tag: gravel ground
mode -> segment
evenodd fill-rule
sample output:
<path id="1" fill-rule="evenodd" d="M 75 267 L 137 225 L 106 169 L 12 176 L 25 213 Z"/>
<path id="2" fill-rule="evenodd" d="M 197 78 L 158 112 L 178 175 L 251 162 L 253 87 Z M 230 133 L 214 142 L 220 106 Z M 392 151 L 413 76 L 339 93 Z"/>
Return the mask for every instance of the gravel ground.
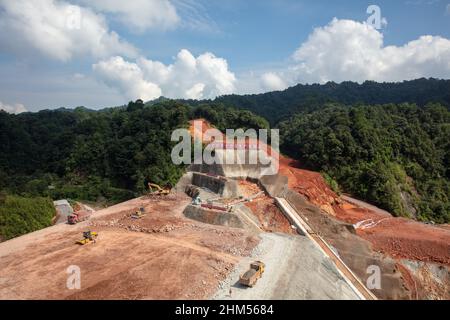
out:
<path id="1" fill-rule="evenodd" d="M 211 299 L 222 300 L 230 299 L 243 300 L 284 299 L 288 300 L 293 299 L 335 299 L 339 300 L 352 299 L 358 299 L 358 297 L 339 274 L 330 260 L 326 257 L 305 237 L 271 233 L 263 233 L 261 237 L 261 242 L 253 251 L 251 257 L 243 259 L 225 280 L 219 284 L 218 290 Z M 265 272 L 262 277 L 253 288 L 247 288 L 238 284 L 239 276 L 248 269 L 251 261 L 259 260 L 265 263 L 266 267 Z"/>

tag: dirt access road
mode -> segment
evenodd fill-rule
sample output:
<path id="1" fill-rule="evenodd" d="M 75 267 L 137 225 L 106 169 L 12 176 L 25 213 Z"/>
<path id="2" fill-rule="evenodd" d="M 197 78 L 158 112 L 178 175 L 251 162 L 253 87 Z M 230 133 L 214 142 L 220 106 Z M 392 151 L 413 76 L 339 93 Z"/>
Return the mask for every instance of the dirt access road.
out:
<path id="1" fill-rule="evenodd" d="M 252 256 L 242 260 L 224 282 L 220 283 L 220 290 L 211 298 L 219 300 L 235 299 L 240 300 L 281 299 L 287 300 L 302 299 L 318 299 L 322 300 L 335 299 L 343 300 L 359 298 L 339 274 L 331 261 L 321 253 L 313 243 L 305 237 L 274 233 L 264 233 L 260 235 L 262 240 L 254 250 Z M 242 286 L 238 283 L 239 275 L 248 270 L 250 263 L 256 260 L 264 261 L 266 268 L 262 277 L 252 289 Z"/>

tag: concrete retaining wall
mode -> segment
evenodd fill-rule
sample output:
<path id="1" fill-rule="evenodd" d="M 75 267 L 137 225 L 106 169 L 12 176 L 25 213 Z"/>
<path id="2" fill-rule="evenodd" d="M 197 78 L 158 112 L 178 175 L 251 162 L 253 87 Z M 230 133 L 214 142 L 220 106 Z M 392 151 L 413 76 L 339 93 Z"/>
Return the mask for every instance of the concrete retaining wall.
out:
<path id="1" fill-rule="evenodd" d="M 238 197 L 240 194 L 238 185 L 237 181 L 211 176 L 204 174 L 194 172 L 192 178 L 192 184 L 202 188 L 206 188 L 223 197 L 228 198 Z"/>
<path id="2" fill-rule="evenodd" d="M 234 214 L 230 213 L 217 211 L 213 210 L 209 210 L 201 207 L 192 205 L 188 205 L 185 209 L 183 213 L 186 217 L 191 219 L 205 223 L 230 227 L 237 228 L 242 228 L 245 226 L 242 222 L 239 217 Z"/>
<path id="3" fill-rule="evenodd" d="M 216 154 L 221 155 L 225 160 L 227 154 L 234 155 L 234 164 L 226 164 L 224 159 L 222 164 L 210 164 L 212 165 L 203 164 L 197 165 L 193 164 L 189 166 L 188 170 L 191 171 L 199 172 L 216 175 L 225 176 L 229 178 L 240 179 L 259 179 L 263 176 L 269 174 L 270 171 L 274 172 L 274 170 L 268 170 L 271 168 L 271 164 L 266 165 L 259 163 L 253 164 L 249 164 L 250 161 L 249 156 L 249 152 L 245 150 L 243 158 L 239 153 L 233 154 L 235 150 L 216 150 Z"/>

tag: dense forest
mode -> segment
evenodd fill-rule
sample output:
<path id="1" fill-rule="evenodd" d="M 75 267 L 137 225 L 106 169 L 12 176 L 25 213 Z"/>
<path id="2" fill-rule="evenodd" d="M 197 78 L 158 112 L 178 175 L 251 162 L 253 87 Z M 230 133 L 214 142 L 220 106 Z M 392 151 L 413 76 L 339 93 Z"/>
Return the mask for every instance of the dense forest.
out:
<path id="1" fill-rule="evenodd" d="M 316 84 L 308 85 L 299 84 L 283 91 L 270 92 L 262 94 L 246 95 L 228 95 L 216 98 L 213 102 L 225 105 L 249 110 L 269 120 L 272 126 L 276 125 L 279 121 L 286 120 L 293 115 L 299 112 L 308 112 L 320 109 L 327 103 L 339 103 L 345 105 L 355 105 L 360 104 L 367 105 L 413 103 L 423 107 L 430 102 L 437 103 L 450 107 L 450 80 L 424 79 L 411 80 L 398 83 L 380 83 L 369 81 L 360 84 L 353 82 L 344 82 L 340 84 L 330 82 L 323 85 Z M 191 104 L 205 103 L 205 101 L 190 101 L 186 101 Z"/>
<path id="2" fill-rule="evenodd" d="M 187 126 L 190 119 L 206 118 L 219 129 L 234 128 L 280 128 L 282 152 L 300 160 L 305 167 L 321 171 L 336 191 L 352 193 L 397 215 L 441 222 L 450 222 L 449 196 L 450 80 L 420 79 L 396 84 L 367 82 L 363 84 L 351 83 L 316 85 L 298 85 L 281 92 L 241 96 L 235 95 L 220 97 L 212 101 L 176 101 L 163 98 L 144 104 L 139 100 L 126 106 L 93 111 L 85 108 L 49 110 L 15 115 L 0 111 L 0 241 L 50 225 L 54 211 L 50 200 L 65 198 L 76 200 L 117 203 L 144 193 L 148 180 L 164 186 L 174 185 L 185 169 L 172 164 L 170 153 L 174 142 L 169 141 L 173 129 Z M 39 211 L 31 210 L 34 201 Z"/>
<path id="3" fill-rule="evenodd" d="M 439 105 L 428 105 L 423 108 L 408 104 L 394 105 L 387 105 L 344 107 L 332 105 L 310 113 L 299 114 L 279 124 L 283 150 L 300 161 L 304 166 L 323 172 L 338 183 L 332 183 L 337 192 L 340 188 L 370 202 L 399 216 L 406 216 L 443 223 L 450 221 L 450 111 Z"/>

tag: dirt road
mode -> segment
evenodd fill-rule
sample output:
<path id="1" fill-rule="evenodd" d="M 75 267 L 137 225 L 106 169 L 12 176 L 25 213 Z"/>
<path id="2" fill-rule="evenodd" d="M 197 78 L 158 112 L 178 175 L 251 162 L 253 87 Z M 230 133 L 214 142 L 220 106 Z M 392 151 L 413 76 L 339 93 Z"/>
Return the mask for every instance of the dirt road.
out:
<path id="1" fill-rule="evenodd" d="M 359 298 L 339 274 L 331 261 L 321 253 L 313 243 L 306 237 L 272 233 L 263 233 L 261 237 L 261 242 L 254 250 L 252 256 L 242 260 L 224 282 L 219 285 L 221 289 L 211 298 L 219 300 L 228 299 L 246 300 L 269 299 L 319 299 L 323 300 L 334 299 L 346 300 Z M 266 270 L 262 277 L 253 288 L 242 287 L 238 282 L 239 276 L 249 268 L 249 264 L 256 259 L 266 263 Z"/>

